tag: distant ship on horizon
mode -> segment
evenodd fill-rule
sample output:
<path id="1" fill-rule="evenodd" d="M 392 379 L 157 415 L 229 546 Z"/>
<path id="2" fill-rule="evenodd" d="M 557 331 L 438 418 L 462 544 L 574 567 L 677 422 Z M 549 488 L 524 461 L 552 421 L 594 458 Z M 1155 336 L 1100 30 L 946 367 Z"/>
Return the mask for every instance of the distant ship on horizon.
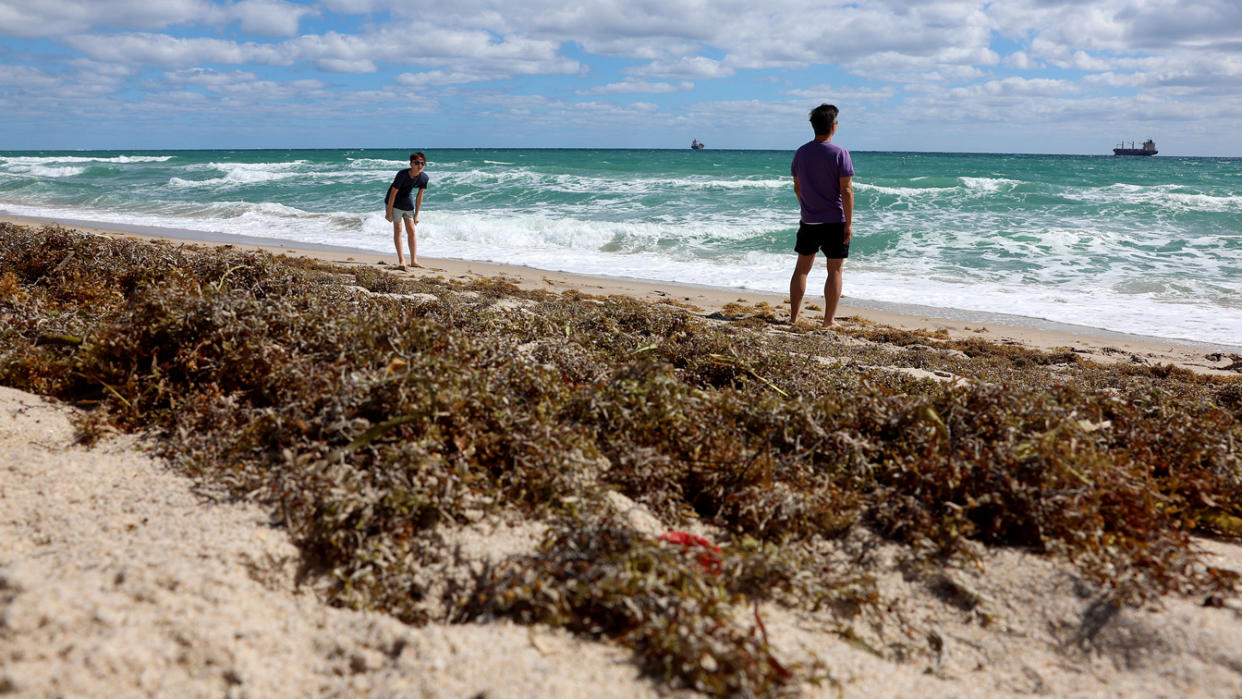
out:
<path id="1" fill-rule="evenodd" d="M 1135 148 L 1132 141 L 1129 148 L 1125 148 L 1125 142 L 1123 142 L 1113 149 L 1114 155 L 1121 156 L 1153 156 L 1157 154 L 1156 146 L 1153 139 L 1149 139 L 1144 141 L 1141 148 Z"/>
<path id="2" fill-rule="evenodd" d="M 696 139 L 692 140 L 690 147 L 693 150 L 701 150 L 705 148 L 704 144 Z"/>

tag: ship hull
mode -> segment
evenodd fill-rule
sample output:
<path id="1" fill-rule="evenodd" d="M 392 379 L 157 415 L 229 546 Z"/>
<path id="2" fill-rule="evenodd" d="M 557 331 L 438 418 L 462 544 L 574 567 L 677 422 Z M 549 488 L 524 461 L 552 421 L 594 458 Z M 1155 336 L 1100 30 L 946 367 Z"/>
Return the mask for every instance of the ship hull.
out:
<path id="1" fill-rule="evenodd" d="M 1152 150 L 1137 149 L 1117 148 L 1113 148 L 1114 155 L 1121 156 L 1152 156 L 1156 155 L 1158 151 Z"/>

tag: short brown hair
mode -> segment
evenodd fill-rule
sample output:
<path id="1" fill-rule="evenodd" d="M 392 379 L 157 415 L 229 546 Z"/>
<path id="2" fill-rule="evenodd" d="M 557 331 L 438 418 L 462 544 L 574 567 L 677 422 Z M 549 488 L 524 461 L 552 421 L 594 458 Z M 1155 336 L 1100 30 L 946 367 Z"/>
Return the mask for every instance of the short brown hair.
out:
<path id="1" fill-rule="evenodd" d="M 415 152 L 410 155 L 410 160 L 413 161 L 417 159 L 421 160 L 425 162 L 427 157 L 421 152 Z"/>

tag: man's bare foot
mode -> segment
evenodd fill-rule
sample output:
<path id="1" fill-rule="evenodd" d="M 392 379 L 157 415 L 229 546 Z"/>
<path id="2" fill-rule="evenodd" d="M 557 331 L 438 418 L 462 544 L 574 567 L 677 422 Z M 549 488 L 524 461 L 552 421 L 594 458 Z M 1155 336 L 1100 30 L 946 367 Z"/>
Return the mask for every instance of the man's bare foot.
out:
<path id="1" fill-rule="evenodd" d="M 424 269 L 427 267 L 415 261 L 413 261 L 410 266 L 414 268 L 417 268 Z"/>
<path id="2" fill-rule="evenodd" d="M 839 323 L 834 319 L 832 319 L 823 323 L 822 327 L 825 329 L 836 329 L 844 327 L 843 324 Z"/>

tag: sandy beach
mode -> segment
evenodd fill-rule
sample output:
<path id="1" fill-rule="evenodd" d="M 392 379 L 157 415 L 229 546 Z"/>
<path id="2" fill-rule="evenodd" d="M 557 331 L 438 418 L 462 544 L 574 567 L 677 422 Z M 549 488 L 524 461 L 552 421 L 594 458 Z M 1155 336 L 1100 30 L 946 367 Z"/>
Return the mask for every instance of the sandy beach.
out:
<path id="1" fill-rule="evenodd" d="M 562 631 L 503 623 L 409 627 L 381 614 L 340 610 L 318 602 L 312 585 L 298 583 L 297 549 L 259 506 L 211 501 L 143 450 L 142 441 L 120 435 L 90 449 L 75 445 L 68 406 L 0 387 L 0 689 L 17 697 L 85 696 L 250 697 L 361 696 L 633 697 L 663 695 L 657 685 L 642 677 L 624 649 L 576 638 Z M 800 687 L 807 696 L 890 697 L 981 697 L 1038 695 L 1086 697 L 1222 697 L 1242 694 L 1242 607 L 1235 599 L 1220 607 L 1205 607 L 1196 600 L 1168 599 L 1148 609 L 1122 612 L 1083 650 L 1075 642 L 1091 599 L 1080 596 L 1074 575 L 1065 565 L 1016 551 L 985 552 L 979 566 L 946 568 L 943 577 L 979 599 L 977 606 L 949 603 L 933 588 L 904 579 L 895 546 L 869 541 L 885 564 L 882 584 L 908 622 L 893 635 L 932 634 L 943 650 L 935 662 L 891 663 L 832 632 L 818 615 L 764 608 L 767 630 L 783 659 L 824 662 L 836 684 Z M 497 521 L 484 521 L 456 534 L 480 561 L 531 549 L 538 534 Z M 1213 564 L 1242 571 L 1242 546 L 1200 541 Z M 635 526 L 655 534 L 663 526 L 639 507 L 618 503 Z M 985 614 L 995 619 L 990 627 L 978 622 Z"/>
<path id="2" fill-rule="evenodd" d="M 503 623 L 408 626 L 380 613 L 338 609 L 322 603 L 314 581 L 299 575 L 299 550 L 259 505 L 223 501 L 153 456 L 142 436 L 109 434 L 89 448 L 77 443 L 72 422 L 79 409 L 0 386 L 0 690 L 18 696 L 311 696 L 548 697 L 668 695 L 668 688 L 643 676 L 626 649 L 552 629 Z M 978 546 L 972 563 L 955 560 L 928 575 L 910 576 L 901 547 L 859 530 L 837 543 L 844 563 L 853 551 L 866 550 L 891 623 L 859 623 L 856 637 L 844 637 L 829 611 L 792 611 L 767 602 L 760 609 L 772 647 L 785 664 L 822 667 L 821 682 L 793 688 L 806 696 L 893 697 L 1095 696 L 1242 697 L 1242 606 L 1237 599 L 1167 598 L 1101 618 L 1094 616 L 1096 598 L 1068 563 L 1020 550 Z M 838 314 L 870 322 L 1043 349 L 1067 349 L 1098 363 L 1172 364 L 1208 375 L 1236 376 L 1234 358 L 1190 345 L 971 323 L 848 307 Z M 522 288 L 629 296 L 654 303 L 669 302 L 708 318 L 732 303 L 782 305 L 782 296 L 578 276 L 475 262 L 422 259 L 426 269 L 400 270 L 402 275 L 503 278 Z M 543 531 L 538 525 L 487 515 L 443 533 L 472 568 L 533 550 Z M 391 256 L 263 245 L 271 253 L 394 270 Z M 634 530 L 654 537 L 671 527 L 641 505 L 615 493 L 609 505 Z M 1242 546 L 1197 537 L 1206 564 L 1242 573 Z M 938 649 L 900 662 L 873 649 L 902 643 Z M 118 238 L 185 240 L 148 233 L 94 229 L 92 233 Z M 252 246 L 223 240 L 201 240 L 194 244 Z"/>

